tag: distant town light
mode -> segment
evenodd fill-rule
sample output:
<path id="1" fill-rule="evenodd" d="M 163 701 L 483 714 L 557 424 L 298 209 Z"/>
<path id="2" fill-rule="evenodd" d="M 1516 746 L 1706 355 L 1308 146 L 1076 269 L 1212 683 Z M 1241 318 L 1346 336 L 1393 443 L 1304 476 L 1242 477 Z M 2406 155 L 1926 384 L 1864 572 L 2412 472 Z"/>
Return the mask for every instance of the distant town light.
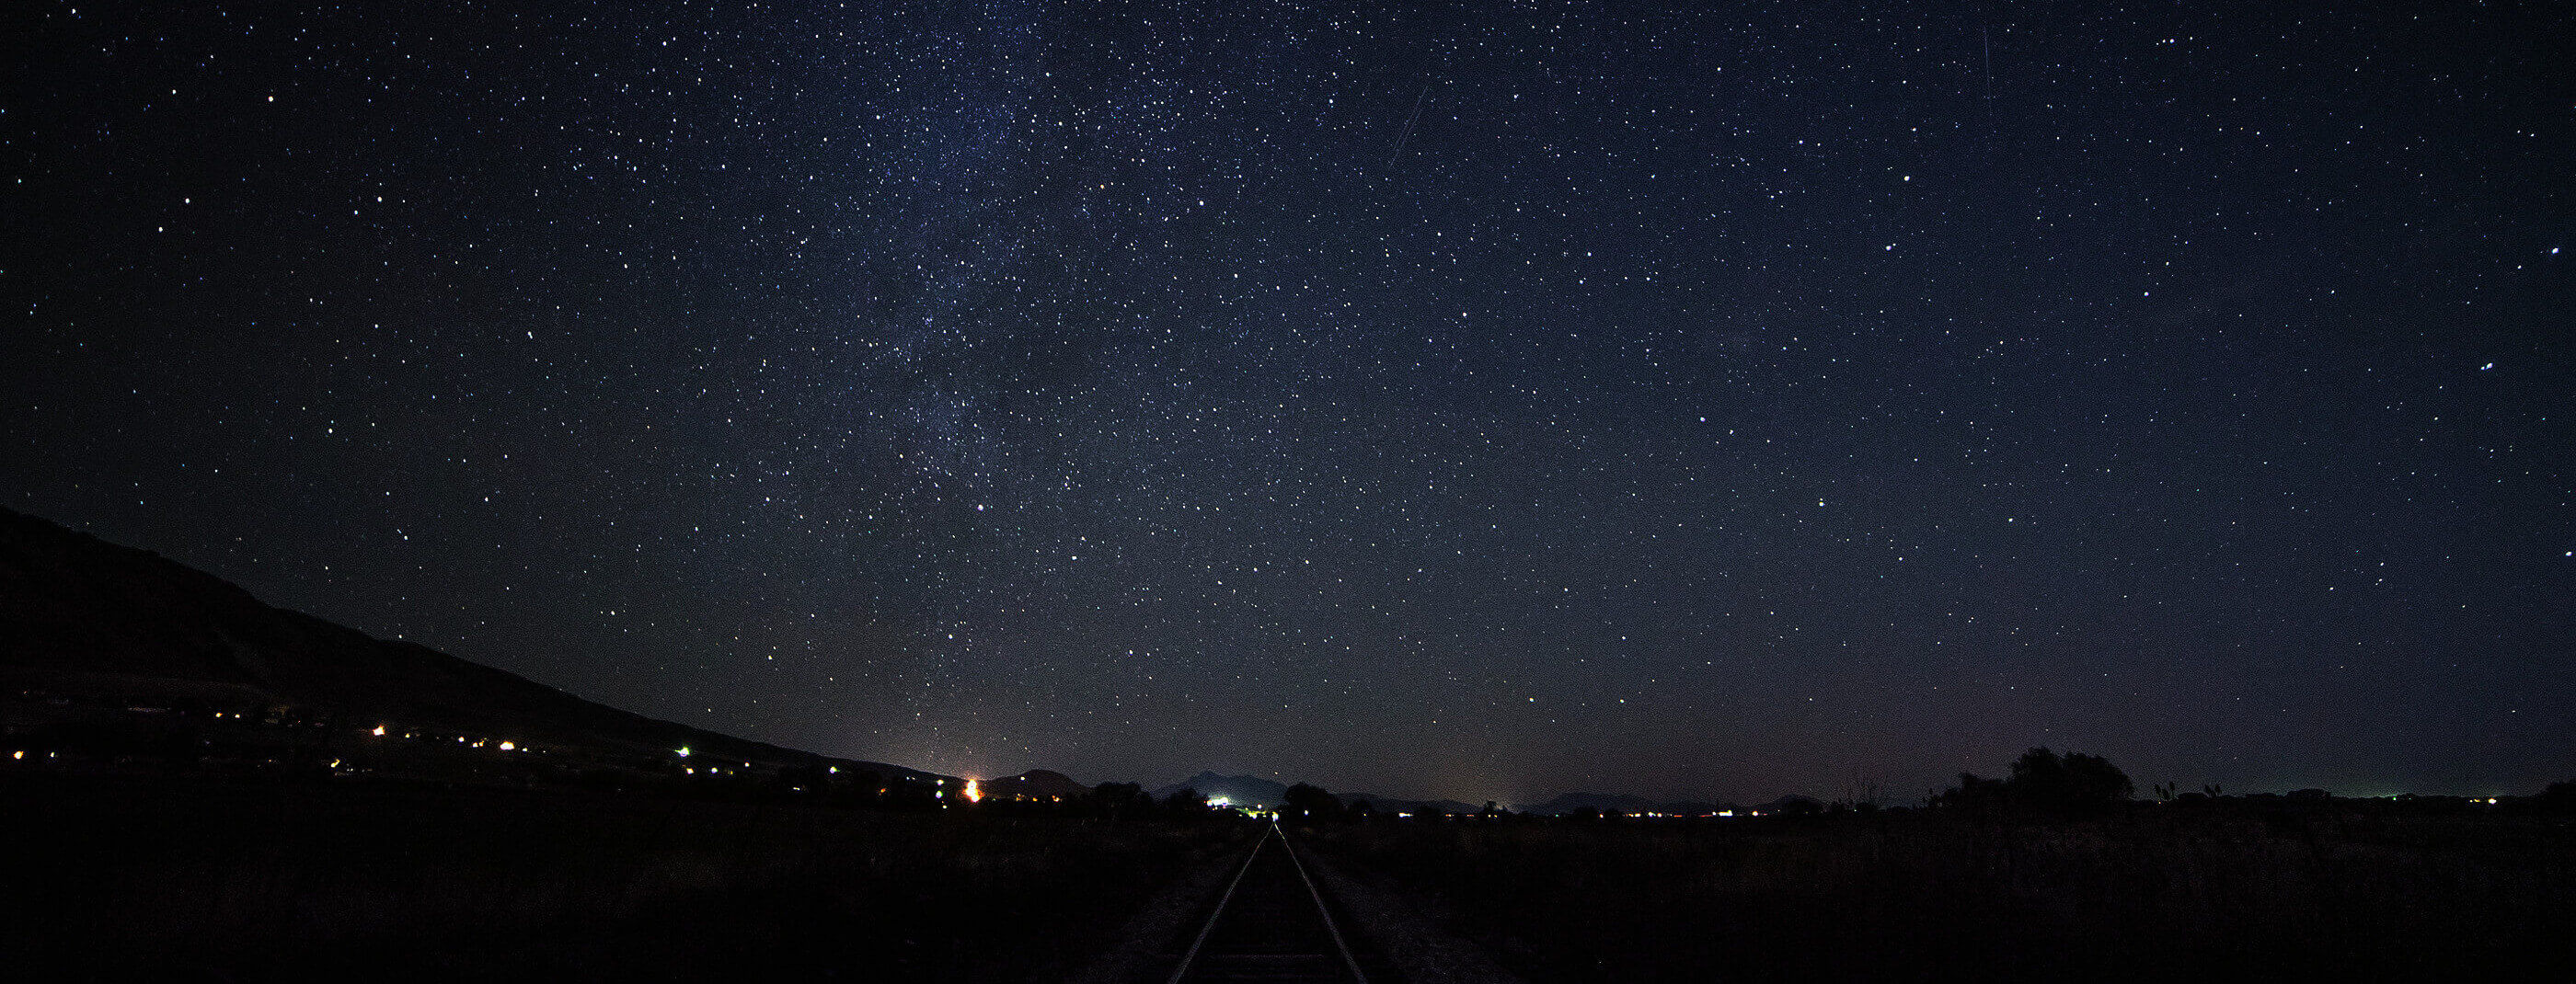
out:
<path id="1" fill-rule="evenodd" d="M 505 740 L 499 744 L 499 749 L 503 751 L 515 751 L 516 747 L 514 742 Z"/>
<path id="2" fill-rule="evenodd" d="M 688 758 L 691 754 L 691 749 L 685 745 L 675 750 L 677 755 L 682 758 Z"/>
<path id="3" fill-rule="evenodd" d="M 371 735 L 383 737 L 387 732 L 386 726 L 379 725 L 372 729 Z"/>
<path id="4" fill-rule="evenodd" d="M 978 780 L 968 779 L 965 784 L 962 795 L 970 803 L 980 802 L 982 795 L 979 788 Z"/>

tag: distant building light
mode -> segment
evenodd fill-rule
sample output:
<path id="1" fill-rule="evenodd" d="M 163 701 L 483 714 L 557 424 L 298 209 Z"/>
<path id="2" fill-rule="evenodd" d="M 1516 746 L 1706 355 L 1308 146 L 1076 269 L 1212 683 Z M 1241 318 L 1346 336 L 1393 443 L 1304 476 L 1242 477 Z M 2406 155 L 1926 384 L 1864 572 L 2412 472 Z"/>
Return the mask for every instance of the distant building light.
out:
<path id="1" fill-rule="evenodd" d="M 974 779 L 968 779 L 965 784 L 962 795 L 969 802 L 979 802 L 982 797 L 979 787 L 979 782 Z"/>
<path id="2" fill-rule="evenodd" d="M 374 728 L 370 734 L 381 737 L 387 733 L 386 726 L 380 725 Z"/>
<path id="3" fill-rule="evenodd" d="M 691 755 L 691 749 L 685 745 L 676 750 L 677 757 L 686 758 Z"/>
<path id="4" fill-rule="evenodd" d="M 1229 797 L 1223 796 L 1217 796 L 1208 800 L 1208 804 L 1212 807 L 1227 807 L 1232 805 Z"/>
<path id="5" fill-rule="evenodd" d="M 516 747 L 514 742 L 505 740 L 498 746 L 501 751 L 515 751 Z"/>

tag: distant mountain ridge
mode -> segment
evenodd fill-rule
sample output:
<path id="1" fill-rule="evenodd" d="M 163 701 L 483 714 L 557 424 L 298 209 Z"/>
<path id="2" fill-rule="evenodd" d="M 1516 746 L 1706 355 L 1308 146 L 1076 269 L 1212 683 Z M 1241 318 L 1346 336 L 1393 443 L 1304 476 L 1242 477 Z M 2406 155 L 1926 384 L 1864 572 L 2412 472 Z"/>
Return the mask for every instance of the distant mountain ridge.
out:
<path id="1" fill-rule="evenodd" d="M 1734 804 L 1692 801 L 1661 802 L 1631 795 L 1575 792 L 1562 794 L 1543 802 L 1517 807 L 1520 812 L 1549 816 L 1570 814 L 1588 808 L 1607 813 L 1629 813 L 1704 814 L 1736 809 Z"/>
<path id="2" fill-rule="evenodd" d="M 979 787 L 984 797 L 1026 797 L 1036 799 L 1056 798 L 1070 800 L 1090 794 L 1093 790 L 1059 771 L 1036 769 L 1016 775 L 982 781 Z"/>
<path id="3" fill-rule="evenodd" d="M 1212 771 L 1204 771 L 1191 778 L 1149 791 L 1157 799 L 1163 799 L 1183 789 L 1192 789 L 1212 800 L 1224 799 L 1233 806 L 1271 806 L 1283 803 L 1288 785 L 1252 776 L 1221 776 Z"/>
<path id="4" fill-rule="evenodd" d="M 1408 813 L 1420 815 L 1475 813 L 1483 808 L 1479 805 L 1444 799 L 1432 800 L 1420 800 L 1369 793 L 1354 793 L 1337 797 L 1347 806 L 1355 806 L 1362 802 L 1368 803 L 1373 811 L 1380 813 Z"/>
<path id="5" fill-rule="evenodd" d="M 934 773 L 881 763 L 832 758 L 656 719 L 595 703 L 505 672 L 409 642 L 383 640 L 304 613 L 271 607 L 234 584 L 147 551 L 117 545 L 0 506 L 0 681 L 21 688 L 153 696 L 223 705 L 291 706 L 349 717 L 480 732 L 507 731 L 527 740 L 665 754 L 685 745 L 701 756 L 780 766 L 830 765 L 875 771 L 888 777 L 939 778 Z"/>
<path id="6" fill-rule="evenodd" d="M 1192 789 L 1212 799 L 1224 798 L 1230 805 L 1267 807 L 1283 803 L 1289 785 L 1253 776 L 1225 776 L 1212 771 L 1204 771 L 1188 779 L 1149 790 L 1158 800 L 1184 789 Z M 1375 811 L 1425 814 L 1476 813 L 1481 806 L 1449 800 L 1426 800 L 1369 793 L 1335 794 L 1346 807 L 1366 800 Z"/>

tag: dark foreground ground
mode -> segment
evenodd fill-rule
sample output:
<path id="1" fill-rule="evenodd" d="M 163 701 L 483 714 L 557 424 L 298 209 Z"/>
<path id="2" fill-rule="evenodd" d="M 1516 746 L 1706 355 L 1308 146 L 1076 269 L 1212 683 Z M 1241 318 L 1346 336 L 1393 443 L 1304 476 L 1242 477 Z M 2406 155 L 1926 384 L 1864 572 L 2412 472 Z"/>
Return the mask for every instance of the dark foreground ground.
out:
<path id="1" fill-rule="evenodd" d="M 20 775 L 0 780 L 0 943 L 11 980 L 435 981 L 468 980 L 1056 980 L 1108 945 L 1127 915 L 1177 873 L 1250 835 L 1248 826 L 842 809 L 585 793 L 337 783 L 304 784 Z"/>
<path id="2" fill-rule="evenodd" d="M 1730 826 L 1639 821 L 1349 826 L 1318 832 L 1309 843 L 1381 878 L 1532 981 L 2240 980 L 2576 980 L 2576 821 L 2542 816 L 2347 816 L 2328 810 L 2292 815 L 2221 809 L 2193 812 L 2140 807 L 2120 816 L 2080 822 L 1937 813 L 1817 816 Z"/>
<path id="3" fill-rule="evenodd" d="M 359 782 L 304 782 L 21 774 L 0 780 L 0 980 L 596 980 L 1123 981 L 1188 929 L 1259 827 L 1251 823 L 864 809 L 594 792 Z M 2576 980 L 2576 822 L 2540 815 L 2383 816 L 2141 808 L 2107 819 L 2044 822 L 1966 813 L 1845 814 L 1749 822 L 1471 820 L 1324 826 L 1297 834 L 1356 931 L 1416 981 L 1981 980 Z"/>

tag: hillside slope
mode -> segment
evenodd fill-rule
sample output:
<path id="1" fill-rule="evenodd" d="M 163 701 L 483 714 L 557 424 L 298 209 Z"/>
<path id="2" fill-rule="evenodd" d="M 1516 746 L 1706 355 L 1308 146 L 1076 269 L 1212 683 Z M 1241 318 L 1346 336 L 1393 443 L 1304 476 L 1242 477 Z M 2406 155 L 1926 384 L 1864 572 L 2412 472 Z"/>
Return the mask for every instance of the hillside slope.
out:
<path id="1" fill-rule="evenodd" d="M 618 710 L 414 643 L 382 640 L 310 615 L 269 606 L 234 584 L 152 553 L 111 543 L 0 507 L 0 681 L 13 689 L 162 701 L 192 700 L 214 706 L 288 706 L 314 713 L 460 731 L 501 731 L 558 744 L 649 753 L 687 746 L 711 756 L 780 766 L 824 764 L 872 769 L 888 776 L 928 777 L 928 773 L 884 764 L 832 759 Z"/>

